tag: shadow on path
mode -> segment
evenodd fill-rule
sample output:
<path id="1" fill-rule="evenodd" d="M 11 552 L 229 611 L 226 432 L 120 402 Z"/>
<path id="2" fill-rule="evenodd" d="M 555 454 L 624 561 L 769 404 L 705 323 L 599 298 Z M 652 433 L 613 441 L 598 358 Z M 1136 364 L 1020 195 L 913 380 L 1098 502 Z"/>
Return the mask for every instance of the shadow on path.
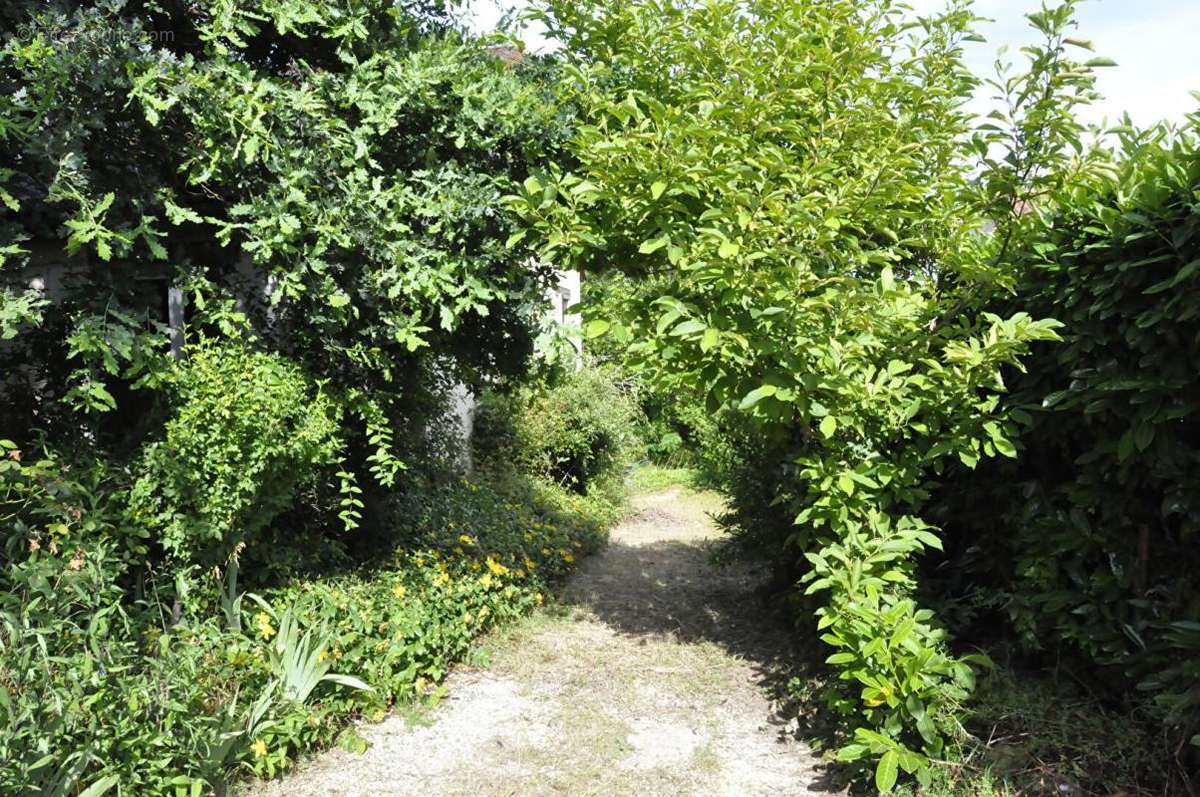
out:
<path id="1" fill-rule="evenodd" d="M 710 517 L 694 508 L 669 505 L 644 509 L 619 528 L 607 548 L 584 565 L 564 591 L 563 603 L 584 608 L 618 633 L 633 638 L 670 637 L 682 643 L 713 643 L 747 666 L 755 683 L 770 698 L 770 715 L 764 718 L 780 740 L 787 738 L 803 741 L 813 738 L 813 730 L 796 721 L 800 706 L 789 694 L 788 683 L 795 678 L 809 679 L 819 670 L 811 644 L 804 649 L 795 628 L 779 609 L 769 605 L 762 588 L 769 578 L 768 562 L 715 563 L 713 554 L 720 535 Z M 822 778 L 807 787 L 812 791 L 839 790 L 845 786 L 837 770 L 822 767 Z"/>

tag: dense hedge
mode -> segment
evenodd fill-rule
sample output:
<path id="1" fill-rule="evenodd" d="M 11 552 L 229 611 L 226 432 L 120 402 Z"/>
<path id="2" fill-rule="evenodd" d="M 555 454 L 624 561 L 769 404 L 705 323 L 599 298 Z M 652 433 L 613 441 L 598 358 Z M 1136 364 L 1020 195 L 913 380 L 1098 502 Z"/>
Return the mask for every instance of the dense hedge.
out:
<path id="1" fill-rule="evenodd" d="M 956 472 L 939 495 L 941 515 L 952 545 L 950 561 L 940 568 L 947 596 L 964 597 L 979 626 L 1002 616 L 1024 647 L 1066 662 L 1099 693 L 1130 704 L 1148 698 L 1179 738 L 1200 733 L 1200 460 L 1200 144 L 1195 129 L 1171 138 L 1161 131 L 1126 135 L 1122 158 L 1108 178 L 1076 188 L 1043 223 L 1016 291 L 1015 302 L 1032 312 L 1062 320 L 1064 342 L 1039 348 L 1022 371 L 1010 372 L 1008 402 L 1024 425 L 1020 459 L 985 463 L 976 473 Z"/>

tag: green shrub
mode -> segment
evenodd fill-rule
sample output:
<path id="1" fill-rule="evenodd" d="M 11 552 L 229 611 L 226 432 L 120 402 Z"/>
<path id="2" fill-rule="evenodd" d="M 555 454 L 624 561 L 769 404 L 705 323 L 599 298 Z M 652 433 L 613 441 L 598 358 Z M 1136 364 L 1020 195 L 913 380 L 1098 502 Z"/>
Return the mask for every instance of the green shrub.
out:
<path id="1" fill-rule="evenodd" d="M 929 610 L 916 607 L 915 561 L 941 541 L 923 514 L 925 500 L 947 463 L 1013 455 L 1014 424 L 998 403 L 1003 366 L 1018 364 L 1034 341 L 1054 339 L 1055 322 L 1018 311 L 1003 317 L 988 312 L 990 301 L 1014 281 L 1020 264 L 1013 254 L 1035 223 L 1019 210 L 1056 193 L 1097 163 L 1072 112 L 1096 97 L 1094 69 L 1111 62 L 1088 55 L 1089 43 L 1073 36 L 1075 0 L 1049 4 L 1028 16 L 1039 43 L 1022 49 L 1023 65 L 995 79 L 1001 107 L 978 126 L 965 108 L 979 82 L 964 66 L 963 49 L 976 21 L 967 3 L 953 3 L 915 24 L 890 0 L 719 0 L 703 3 L 609 3 L 602 0 L 545 0 L 541 16 L 569 64 L 562 83 L 582 119 L 571 142 L 572 161 L 529 178 L 508 200 L 541 241 L 544 260 L 590 272 L 617 270 L 652 282 L 633 311 L 614 315 L 584 306 L 585 332 L 626 343 L 638 369 L 663 388 L 703 401 L 710 412 L 736 408 L 771 441 L 796 439 L 804 446 L 777 448 L 797 460 L 761 463 L 764 470 L 791 468 L 788 488 L 770 499 L 794 510 L 795 527 L 775 553 L 808 567 L 807 590 L 825 602 L 815 624 L 843 683 L 832 703 L 855 736 L 841 755 L 874 770 L 877 789 L 888 792 L 903 772 L 923 779 L 955 726 L 953 714 L 972 678 L 967 660 L 954 657 Z"/>
<path id="2" fill-rule="evenodd" d="M 182 563 L 212 564 L 223 561 L 240 543 L 253 544 L 262 530 L 294 501 L 299 487 L 314 480 L 324 466 L 333 463 L 340 449 L 338 408 L 295 365 L 278 355 L 254 351 L 242 344 L 205 344 L 189 346 L 187 359 L 181 362 L 171 379 L 173 414 L 165 425 L 162 438 L 145 445 L 131 494 L 132 517 L 154 532 L 164 548 Z"/>
<path id="3" fill-rule="evenodd" d="M 1001 665 L 981 678 L 978 689 L 962 716 L 967 732 L 946 753 L 953 765 L 938 768 L 930 788 L 897 790 L 897 797 L 1006 797 L 1071 793 L 1087 795 L 1167 795 L 1187 793 L 1173 789 L 1171 774 L 1174 744 L 1143 710 L 1113 710 L 1062 671 L 1014 669 Z"/>
<path id="4" fill-rule="evenodd" d="M 602 494 L 616 499 L 625 468 L 639 456 L 642 450 L 637 433 L 640 416 L 633 398 L 620 382 L 616 369 L 588 367 L 566 375 L 559 383 L 540 389 L 526 389 L 510 395 L 490 394 L 483 397 L 476 417 L 474 443 L 477 458 L 483 467 L 514 465 L 518 469 L 583 495 Z"/>
<path id="5" fill-rule="evenodd" d="M 647 457 L 653 462 L 669 466 L 697 465 L 707 439 L 715 430 L 715 423 L 702 397 L 691 391 L 672 389 L 647 378 L 645 374 L 631 369 L 627 348 L 631 341 L 595 332 L 605 327 L 601 325 L 588 327 L 587 353 L 589 360 L 613 375 L 615 381 L 623 385 L 639 409 L 638 434 Z M 620 317 L 635 311 L 639 303 L 653 297 L 656 290 L 665 288 L 666 282 L 661 279 L 638 280 L 618 272 L 590 274 L 582 284 L 582 297 L 591 314 L 604 318 Z"/>

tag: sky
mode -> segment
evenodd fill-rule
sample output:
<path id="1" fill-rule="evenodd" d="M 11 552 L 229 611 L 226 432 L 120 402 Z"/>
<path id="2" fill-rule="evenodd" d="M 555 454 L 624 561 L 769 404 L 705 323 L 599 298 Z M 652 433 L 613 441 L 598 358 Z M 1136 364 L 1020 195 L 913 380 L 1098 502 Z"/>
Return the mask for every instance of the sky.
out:
<path id="1" fill-rule="evenodd" d="M 1137 125 L 1148 125 L 1164 119 L 1178 123 L 1186 113 L 1200 110 L 1200 101 L 1190 95 L 1190 91 L 1200 91 L 1200 0 L 1088 0 L 1079 7 L 1077 37 L 1093 41 L 1096 56 L 1111 57 L 1119 66 L 1099 70 L 1098 88 L 1106 99 L 1081 114 L 1087 122 L 1118 121 L 1126 111 Z M 1017 48 L 1033 40 L 1023 14 L 1041 8 L 1041 0 L 975 0 L 976 12 L 995 21 L 982 25 L 979 32 L 987 38 L 987 44 L 969 44 L 966 53 L 967 63 L 977 75 L 991 76 L 998 46 L 1009 44 L 1008 59 L 1019 65 Z M 522 6 L 525 0 L 474 0 L 472 7 L 472 26 L 479 31 L 491 30 L 505 9 Z M 919 14 L 939 9 L 945 0 L 907 0 Z M 549 46 L 535 30 L 524 33 L 526 45 L 535 51 Z M 981 112 L 991 107 L 982 96 L 974 106 Z"/>

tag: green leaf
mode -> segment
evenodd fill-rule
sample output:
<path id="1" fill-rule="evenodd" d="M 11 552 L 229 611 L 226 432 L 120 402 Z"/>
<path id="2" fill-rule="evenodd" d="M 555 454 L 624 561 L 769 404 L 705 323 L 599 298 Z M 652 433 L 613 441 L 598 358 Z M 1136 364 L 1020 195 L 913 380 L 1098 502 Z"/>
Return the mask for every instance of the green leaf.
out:
<path id="1" fill-rule="evenodd" d="M 670 335 L 679 337 L 693 334 L 703 331 L 707 329 L 707 325 L 704 321 L 697 319 L 690 319 L 679 324 L 671 330 Z"/>
<path id="2" fill-rule="evenodd" d="M 867 745 L 858 744 L 848 744 L 838 750 L 837 757 L 839 761 L 846 762 L 853 762 L 863 757 L 868 751 Z"/>
<path id="3" fill-rule="evenodd" d="M 943 545 L 941 539 L 931 532 L 924 530 L 917 530 L 914 534 L 915 537 L 927 546 L 939 550 L 943 550 Z"/>
<path id="4" fill-rule="evenodd" d="M 718 249 L 718 255 L 722 258 L 733 258 L 739 253 L 740 247 L 735 241 L 726 240 L 721 243 Z"/>
<path id="5" fill-rule="evenodd" d="M 936 726 L 932 719 L 927 715 L 916 719 L 916 727 L 918 732 L 926 743 L 933 746 L 938 738 L 938 734 Z"/>
<path id="6" fill-rule="evenodd" d="M 109 775 L 97 781 L 81 792 L 78 797 L 100 797 L 105 794 L 115 786 L 119 781 L 119 777 L 115 775 Z"/>
<path id="7" fill-rule="evenodd" d="M 850 472 L 849 475 L 854 481 L 870 489 L 878 489 L 880 485 L 873 479 L 863 474 L 856 472 Z"/>
<path id="8" fill-rule="evenodd" d="M 837 420 L 831 415 L 826 415 L 822 420 L 819 426 L 819 429 L 824 438 L 829 439 L 835 434 L 838 428 Z"/>
<path id="9" fill-rule="evenodd" d="M 601 319 L 595 319 L 588 322 L 585 326 L 584 331 L 585 335 L 588 339 L 597 338 L 608 332 L 611 327 L 611 322 Z"/>
<path id="10" fill-rule="evenodd" d="M 1110 58 L 1106 57 L 1099 57 L 1088 60 L 1085 65 L 1090 68 L 1095 68 L 1114 67 L 1118 66 L 1117 62 Z"/>
<path id="11" fill-rule="evenodd" d="M 668 244 L 670 240 L 668 236 L 664 235 L 658 238 L 645 241 L 641 244 L 638 250 L 640 254 L 650 254 L 662 248 Z"/>
<path id="12" fill-rule="evenodd" d="M 1121 437 L 1118 443 L 1117 452 L 1118 460 L 1123 463 L 1134 453 L 1135 447 L 1135 440 L 1133 431 L 1131 430 L 1124 433 Z"/>
<path id="13" fill-rule="evenodd" d="M 1002 436 L 999 435 L 992 438 L 992 441 L 997 451 L 1006 457 L 1015 459 L 1017 456 L 1017 450 L 1012 442 Z"/>
<path id="14" fill-rule="evenodd" d="M 653 200 L 658 200 L 664 193 L 667 187 L 666 183 L 659 181 L 655 181 L 651 187 L 651 195 Z"/>
<path id="15" fill-rule="evenodd" d="M 737 407 L 741 410 L 749 409 L 765 398 L 773 396 L 777 393 L 777 388 L 773 385 L 764 385 L 747 394 L 741 401 Z"/>
<path id="16" fill-rule="evenodd" d="M 875 773 L 875 782 L 877 789 L 881 792 L 889 792 L 895 785 L 898 779 L 899 755 L 897 751 L 893 749 L 884 753 L 877 765 Z"/>

